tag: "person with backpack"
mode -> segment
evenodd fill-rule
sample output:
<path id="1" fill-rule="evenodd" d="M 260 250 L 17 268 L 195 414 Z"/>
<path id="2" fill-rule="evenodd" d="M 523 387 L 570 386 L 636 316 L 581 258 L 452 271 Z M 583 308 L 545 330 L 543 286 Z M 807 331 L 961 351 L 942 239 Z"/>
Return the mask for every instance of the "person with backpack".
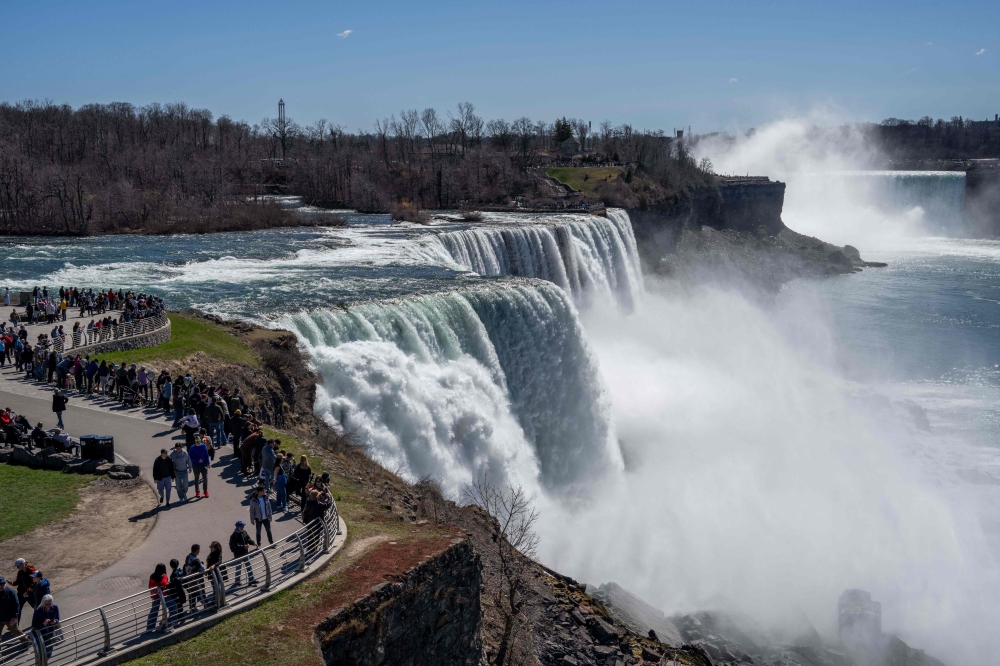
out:
<path id="1" fill-rule="evenodd" d="M 167 592 L 174 603 L 174 607 L 173 611 L 174 615 L 173 619 L 175 623 L 179 622 L 180 618 L 185 614 L 184 605 L 187 599 L 182 579 L 184 575 L 180 566 L 180 562 L 176 559 L 171 559 L 169 563 L 171 570 L 169 581 L 167 588 Z"/>
<path id="2" fill-rule="evenodd" d="M 19 602 L 18 614 L 22 612 L 24 604 L 28 604 L 33 610 L 35 606 L 34 597 L 32 593 L 33 581 L 33 576 L 36 571 L 36 567 L 26 562 L 25 558 L 18 558 L 15 562 L 15 566 L 18 572 L 15 579 L 15 585 Z"/>
<path id="3" fill-rule="evenodd" d="M 58 387 L 53 394 L 52 407 L 52 411 L 57 414 L 58 424 L 59 428 L 64 428 L 63 413 L 66 409 L 68 398 Z"/>
<path id="4" fill-rule="evenodd" d="M 251 500 L 249 509 L 251 521 L 256 527 L 256 532 L 257 542 L 261 543 L 261 529 L 265 528 L 269 544 L 274 544 L 271 529 L 272 510 L 265 486 L 257 486 L 257 491 Z"/>
<path id="5" fill-rule="evenodd" d="M 192 580 L 189 586 L 190 593 L 188 597 L 189 609 L 192 614 L 196 612 L 197 602 L 201 602 L 203 609 L 207 607 L 205 592 L 204 578 L 205 568 L 204 564 L 199 558 L 200 548 L 200 544 L 193 544 L 190 552 L 186 557 L 183 570 L 185 576 L 199 575 L 196 579 Z"/>
<path id="6" fill-rule="evenodd" d="M 36 609 L 41 604 L 42 598 L 51 593 L 51 589 L 50 582 L 43 575 L 42 571 L 36 570 L 32 575 L 32 586 L 31 591 L 33 603 L 32 607 Z"/>
<path id="7" fill-rule="evenodd" d="M 209 498 L 207 483 L 207 471 L 210 464 L 209 451 L 205 439 L 210 442 L 206 436 L 190 447 L 188 451 L 193 470 L 194 480 L 194 485 L 196 492 L 195 498 L 201 497 L 200 484 L 204 485 L 204 494 L 205 498 Z"/>
<path id="8" fill-rule="evenodd" d="M 249 533 L 245 529 L 245 522 L 241 520 L 235 522 L 235 528 L 229 539 L 229 547 L 234 557 L 238 560 L 233 566 L 235 570 L 235 585 L 239 587 L 241 578 L 241 571 L 244 567 L 247 571 L 248 585 L 253 586 L 257 585 L 254 576 L 253 568 L 249 559 L 239 559 L 245 557 L 249 551 L 249 547 L 257 545 L 250 537 Z"/>
<path id="9" fill-rule="evenodd" d="M 164 494 L 166 501 L 165 506 L 170 507 L 170 500 L 173 480 L 175 477 L 175 472 L 172 460 L 170 458 L 166 449 L 161 449 L 160 455 L 154 460 L 153 467 L 153 478 L 155 482 L 159 498 L 159 503 L 164 503 Z"/>

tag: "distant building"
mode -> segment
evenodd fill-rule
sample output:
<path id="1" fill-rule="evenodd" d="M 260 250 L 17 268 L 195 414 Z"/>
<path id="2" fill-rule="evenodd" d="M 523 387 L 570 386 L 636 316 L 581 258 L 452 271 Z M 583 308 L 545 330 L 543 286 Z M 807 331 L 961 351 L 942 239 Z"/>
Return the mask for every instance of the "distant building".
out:
<path id="1" fill-rule="evenodd" d="M 561 143 L 559 149 L 561 158 L 569 159 L 580 152 L 580 144 L 572 137 Z"/>

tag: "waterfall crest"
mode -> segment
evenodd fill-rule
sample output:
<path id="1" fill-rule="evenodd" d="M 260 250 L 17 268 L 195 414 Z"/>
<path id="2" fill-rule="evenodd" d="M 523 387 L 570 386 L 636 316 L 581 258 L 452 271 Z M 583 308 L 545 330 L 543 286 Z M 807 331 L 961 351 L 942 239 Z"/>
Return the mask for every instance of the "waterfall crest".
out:
<path id="1" fill-rule="evenodd" d="M 298 334 L 322 379 L 316 402 L 317 412 L 335 428 L 357 432 L 378 462 L 413 479 L 429 474 L 439 478 L 452 493 L 482 473 L 565 492 L 621 463 L 611 424 L 610 403 L 595 360 L 586 343 L 574 306 L 561 288 L 538 280 L 515 280 L 492 285 L 385 302 L 371 302 L 339 310 L 322 310 L 292 315 L 279 323 Z"/>
<path id="2" fill-rule="evenodd" d="M 627 213 L 619 209 L 610 209 L 606 217 L 592 216 L 563 223 L 526 226 L 483 226 L 437 234 L 426 240 L 432 255 L 476 273 L 487 276 L 516 276 L 537 278 L 552 282 L 570 293 L 578 304 L 585 306 L 597 299 L 618 303 L 629 311 L 636 305 L 643 289 L 643 284 L 636 243 Z"/>

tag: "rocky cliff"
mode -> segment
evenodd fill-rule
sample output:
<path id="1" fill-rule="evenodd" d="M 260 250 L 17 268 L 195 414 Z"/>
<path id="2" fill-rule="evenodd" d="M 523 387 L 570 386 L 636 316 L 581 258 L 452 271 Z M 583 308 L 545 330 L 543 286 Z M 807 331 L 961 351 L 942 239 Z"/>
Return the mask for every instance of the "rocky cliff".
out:
<path id="1" fill-rule="evenodd" d="M 409 571 L 403 581 L 381 583 L 367 596 L 348 606 L 334 609 L 315 629 L 314 637 L 328 666 L 375 666 L 384 665 L 458 666 L 479 664 L 482 650 L 480 591 L 482 581 L 480 557 L 468 542 L 464 540 Z"/>
<path id="2" fill-rule="evenodd" d="M 856 249 L 850 246 L 839 247 L 789 230 L 781 220 L 785 184 L 764 178 L 720 180 L 715 188 L 701 188 L 685 198 L 670 203 L 628 209 L 644 269 L 652 273 L 692 278 L 698 280 L 743 279 L 772 289 L 795 277 L 834 275 L 856 272 L 865 267 L 884 265 L 863 261 Z"/>

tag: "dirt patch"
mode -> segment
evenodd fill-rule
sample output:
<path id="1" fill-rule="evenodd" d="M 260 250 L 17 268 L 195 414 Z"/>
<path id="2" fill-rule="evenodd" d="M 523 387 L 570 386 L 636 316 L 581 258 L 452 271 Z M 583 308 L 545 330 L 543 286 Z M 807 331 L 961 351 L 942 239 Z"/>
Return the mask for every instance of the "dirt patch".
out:
<path id="1" fill-rule="evenodd" d="M 115 484 L 104 479 L 99 479 L 79 490 L 80 502 L 70 516 L 0 543 L 0 567 L 4 572 L 11 568 L 15 559 L 21 557 L 40 568 L 51 583 L 54 592 L 64 589 L 114 563 L 142 543 L 155 522 L 156 497 L 145 483 Z"/>

